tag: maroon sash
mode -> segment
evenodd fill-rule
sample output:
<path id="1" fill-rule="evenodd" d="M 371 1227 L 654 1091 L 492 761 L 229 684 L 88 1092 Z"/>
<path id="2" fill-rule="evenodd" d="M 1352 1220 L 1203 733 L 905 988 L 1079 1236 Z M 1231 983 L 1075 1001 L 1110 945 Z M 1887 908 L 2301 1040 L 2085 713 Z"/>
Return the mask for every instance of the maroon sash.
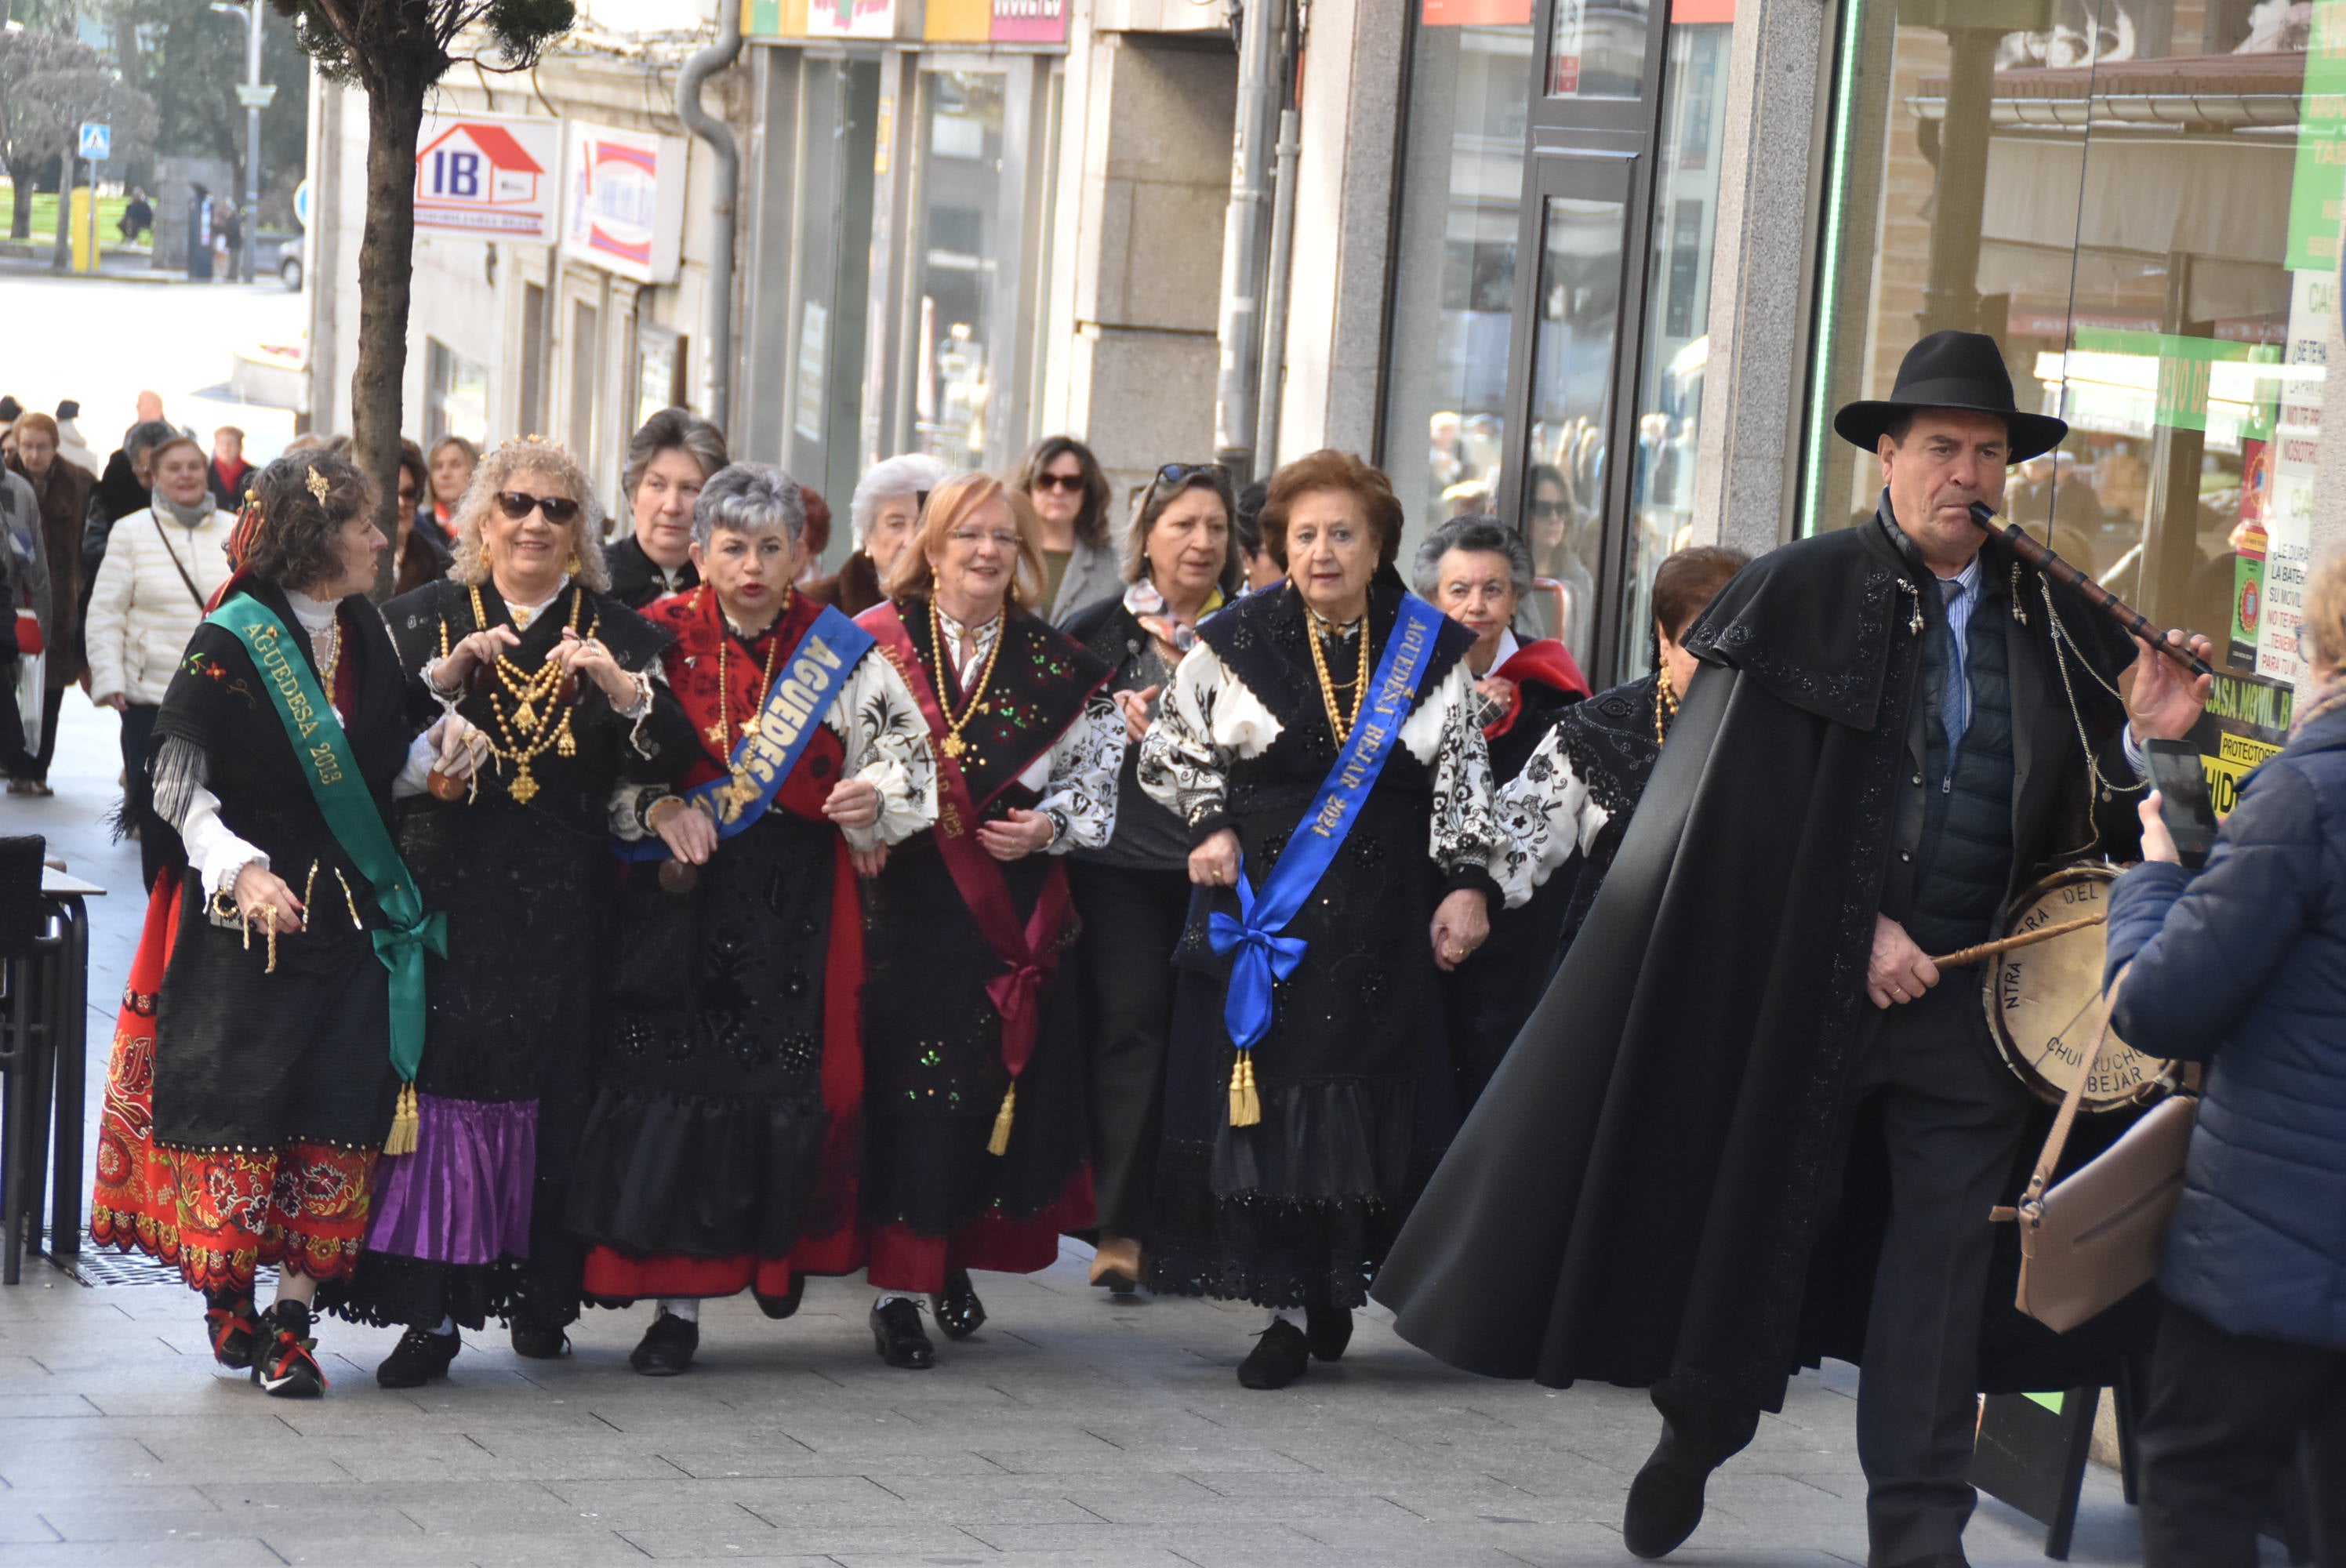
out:
<path id="1" fill-rule="evenodd" d="M 1074 911 L 1064 862 L 1056 859 L 1022 931 L 1001 865 L 974 837 L 980 814 L 960 764 L 932 744 L 940 796 L 939 820 L 933 831 L 938 850 L 951 878 L 988 944 L 1005 965 L 1005 972 L 986 983 L 987 993 L 1002 1017 L 1002 1059 L 1014 1084 L 1031 1056 L 1038 1034 L 1043 989 L 1058 966 L 1057 946 L 1073 921 Z M 880 651 L 895 665 L 918 703 L 934 739 L 949 730 L 936 691 L 893 605 L 882 604 L 857 619 L 876 638 Z M 1057 738 L 1046 738 L 1044 750 Z"/>

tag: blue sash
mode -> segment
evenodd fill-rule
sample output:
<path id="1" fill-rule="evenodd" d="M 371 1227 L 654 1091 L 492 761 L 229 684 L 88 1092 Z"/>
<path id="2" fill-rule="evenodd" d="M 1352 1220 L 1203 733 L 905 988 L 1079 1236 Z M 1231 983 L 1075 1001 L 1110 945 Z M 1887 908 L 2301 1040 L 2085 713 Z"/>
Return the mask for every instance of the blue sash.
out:
<path id="1" fill-rule="evenodd" d="M 1339 851 L 1369 794 L 1396 745 L 1425 664 L 1436 647 L 1443 614 L 1421 597 L 1404 595 L 1392 635 L 1377 666 L 1368 700 L 1307 814 L 1259 894 L 1250 887 L 1242 864 L 1236 885 L 1241 917 L 1216 911 L 1209 919 L 1209 941 L 1216 954 L 1235 954 L 1225 1005 L 1226 1025 L 1237 1049 L 1247 1052 L 1268 1032 L 1273 1018 L 1273 983 L 1290 975 L 1301 961 L 1307 942 L 1280 934 L 1307 901 Z M 1307 623 L 1306 636 L 1318 635 Z"/>
<path id="2" fill-rule="evenodd" d="M 711 811 L 720 840 L 733 836 L 761 818 L 812 738 L 849 674 L 875 643 L 872 636 L 834 607 L 825 606 L 778 671 L 757 720 L 745 729 L 730 756 L 729 775 L 685 791 L 682 798 Z M 671 854 L 664 841 L 655 836 L 619 848 L 624 859 L 639 861 L 665 860 Z"/>

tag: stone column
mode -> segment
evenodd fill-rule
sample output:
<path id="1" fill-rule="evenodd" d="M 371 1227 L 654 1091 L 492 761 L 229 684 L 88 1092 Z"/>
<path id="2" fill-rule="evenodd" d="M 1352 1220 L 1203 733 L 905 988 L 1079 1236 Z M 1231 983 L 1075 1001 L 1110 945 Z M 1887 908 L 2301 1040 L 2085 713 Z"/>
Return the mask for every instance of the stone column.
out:
<path id="1" fill-rule="evenodd" d="M 1811 272 L 1815 214 L 1812 173 L 1832 82 L 1828 0 L 1743 0 L 1738 8 L 1730 58 L 1710 300 L 1709 340 L 1693 522 L 1697 539 L 1762 553 L 1786 537 L 1797 474 L 1808 352 L 1804 297 Z"/>

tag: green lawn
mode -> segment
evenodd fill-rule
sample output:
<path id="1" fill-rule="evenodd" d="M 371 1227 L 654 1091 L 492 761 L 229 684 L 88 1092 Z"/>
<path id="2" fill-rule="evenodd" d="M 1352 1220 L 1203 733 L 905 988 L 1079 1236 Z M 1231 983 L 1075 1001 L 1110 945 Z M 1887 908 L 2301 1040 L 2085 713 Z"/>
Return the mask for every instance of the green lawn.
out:
<path id="1" fill-rule="evenodd" d="M 56 232 L 57 199 L 54 194 L 36 194 L 32 199 L 31 237 L 36 240 L 53 240 Z M 102 250 L 115 249 L 119 243 L 118 222 L 128 199 L 122 197 L 102 197 L 99 201 L 99 237 Z M 15 233 L 13 185 L 0 179 L 0 239 Z"/>

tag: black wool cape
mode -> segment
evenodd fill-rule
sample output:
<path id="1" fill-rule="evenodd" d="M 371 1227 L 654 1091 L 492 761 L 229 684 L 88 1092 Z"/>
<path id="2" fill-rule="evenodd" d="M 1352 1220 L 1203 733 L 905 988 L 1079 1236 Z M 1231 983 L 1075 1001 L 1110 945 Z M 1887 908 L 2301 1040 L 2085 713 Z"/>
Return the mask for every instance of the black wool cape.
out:
<path id="1" fill-rule="evenodd" d="M 1559 1386 L 1586 1378 L 1780 1409 L 1790 1374 L 1818 1350 L 1816 1322 L 1862 1323 L 1870 1268 L 1810 1268 L 1841 1176 L 1846 1075 L 1872 1023 L 1863 981 L 1890 857 L 1921 658 L 1919 595 L 1938 590 L 1878 520 L 1779 548 L 1724 588 L 1687 640 L 1703 662 L 1585 925 L 1398 1238 L 1375 1288 L 1408 1339 L 1463 1369 Z M 2096 614 L 2056 588 L 2063 621 L 2109 679 L 2131 650 Z M 2043 604 L 2037 576 L 1993 540 L 1981 557 L 2032 608 Z M 2080 671 L 2073 677 L 2101 751 L 2124 717 Z M 2131 796 L 2095 810 L 2106 850 L 2130 843 Z M 2084 759 L 2072 743 L 2062 798 L 2081 817 L 2087 809 Z M 2025 630 L 2050 668 L 2048 616 L 2035 614 Z"/>

